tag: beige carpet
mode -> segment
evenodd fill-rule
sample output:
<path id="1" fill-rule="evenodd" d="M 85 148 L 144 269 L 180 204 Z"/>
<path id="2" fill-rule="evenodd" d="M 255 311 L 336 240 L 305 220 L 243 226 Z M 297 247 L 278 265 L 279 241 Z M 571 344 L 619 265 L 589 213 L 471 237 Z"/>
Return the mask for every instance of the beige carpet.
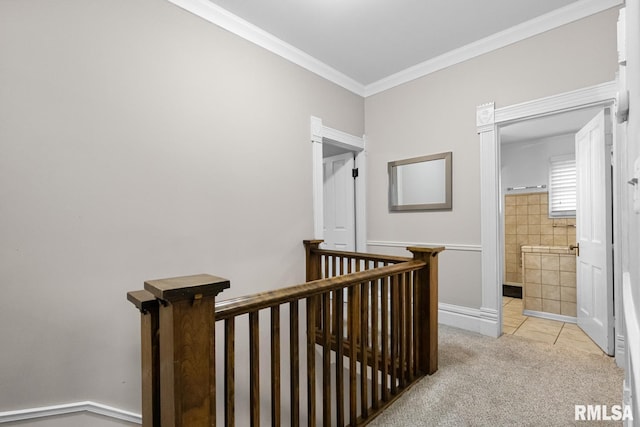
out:
<path id="1" fill-rule="evenodd" d="M 575 421 L 575 404 L 605 404 L 609 406 L 622 404 L 623 371 L 616 366 L 613 358 L 591 354 L 578 350 L 558 348 L 505 334 L 499 340 L 449 327 L 440 326 L 439 371 L 434 375 L 423 379 L 369 425 L 376 426 L 576 426 L 599 425 L 595 422 Z M 606 421 L 599 424 L 609 426 L 621 425 L 621 422 Z"/>

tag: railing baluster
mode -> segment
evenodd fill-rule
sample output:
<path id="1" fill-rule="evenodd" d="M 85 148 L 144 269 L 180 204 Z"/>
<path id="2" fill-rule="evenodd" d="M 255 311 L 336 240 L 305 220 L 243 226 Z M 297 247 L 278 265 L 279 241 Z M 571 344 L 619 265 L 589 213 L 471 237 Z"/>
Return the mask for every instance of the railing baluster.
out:
<path id="1" fill-rule="evenodd" d="M 389 360 L 389 278 L 386 277 L 382 279 L 381 310 L 382 321 L 381 328 L 381 342 L 382 346 L 381 365 L 381 371 L 382 375 L 381 382 L 381 386 L 382 398 L 384 402 L 389 401 L 390 395 L 389 397 L 388 376 L 390 363 Z"/>
<path id="2" fill-rule="evenodd" d="M 399 384 L 401 388 L 404 388 L 406 384 L 405 369 L 404 369 L 406 357 L 406 349 L 405 342 L 406 344 L 405 315 L 405 280 L 406 276 L 403 274 L 399 276 L 398 291 L 398 344 L 399 348 L 398 369 L 398 374 Z"/>
<path id="3" fill-rule="evenodd" d="M 398 377 L 397 373 L 398 355 L 398 314 L 399 310 L 398 305 L 398 290 L 399 284 L 398 275 L 394 275 L 391 280 L 391 330 L 390 335 L 391 343 L 390 347 L 391 351 L 391 365 L 390 370 L 391 376 L 390 380 L 391 394 L 394 395 L 397 393 L 397 381 Z"/>
<path id="4" fill-rule="evenodd" d="M 445 248 L 409 248 L 414 258 L 370 255 L 320 249 L 321 240 L 305 241 L 307 256 L 307 284 L 215 303 L 214 296 L 229 285 L 228 281 L 207 275 L 200 275 L 146 282 L 145 287 L 162 303 L 159 307 L 158 344 L 153 345 L 153 326 L 147 327 L 143 319 L 143 393 L 144 426 L 169 425 L 216 425 L 215 357 L 215 320 L 224 321 L 224 394 L 218 393 L 219 404 L 224 405 L 224 425 L 235 424 L 235 317 L 248 315 L 249 359 L 248 382 L 243 370 L 243 386 L 249 385 L 250 426 L 260 425 L 260 311 L 270 309 L 270 413 L 272 426 L 282 425 L 282 366 L 281 305 L 289 303 L 290 424 L 297 427 L 304 416 L 300 408 L 300 341 L 306 332 L 300 330 L 299 299 L 306 300 L 306 313 L 307 417 L 309 426 L 315 426 L 321 418 L 324 425 L 345 425 L 346 408 L 349 404 L 348 423 L 352 426 L 365 424 L 418 378 L 437 369 L 437 254 Z M 318 397 L 316 358 L 317 345 L 322 345 L 322 394 Z M 153 363 L 154 349 L 159 349 L 159 369 L 149 368 Z M 331 358 L 334 353 L 336 358 L 335 378 L 331 373 Z M 160 407 L 160 421 L 150 409 Z M 320 401 L 324 402 L 322 412 L 316 411 Z M 146 372 L 155 372 L 150 379 L 144 377 Z M 159 381 L 160 387 L 148 387 Z M 134 304 L 143 304 L 133 297 Z M 346 366 L 344 357 L 350 357 Z"/>
<path id="5" fill-rule="evenodd" d="M 249 329 L 250 375 L 250 421 L 252 427 L 259 426 L 260 422 L 260 379 L 259 359 L 260 355 L 259 348 L 259 311 L 254 311 L 249 313 Z"/>
<path id="6" fill-rule="evenodd" d="M 316 425 L 316 404 L 315 383 L 316 385 L 315 360 L 316 330 L 316 315 L 317 311 L 316 296 L 307 298 L 307 305 L 306 309 L 307 315 L 307 408 L 308 426 L 312 427 Z"/>
<path id="7" fill-rule="evenodd" d="M 329 278 L 331 277 L 331 273 L 330 269 L 331 265 L 331 260 L 333 257 L 328 255 L 324 257 L 324 278 Z"/>
<path id="8" fill-rule="evenodd" d="M 235 426 L 235 338 L 235 318 L 232 317 L 225 320 L 225 338 L 224 342 L 225 350 L 224 360 L 225 372 L 224 392 L 225 398 L 225 426 Z"/>
<path id="9" fill-rule="evenodd" d="M 378 313 L 379 307 L 380 289 L 378 280 L 372 282 L 372 288 L 371 292 L 372 296 L 371 323 L 371 337 L 372 359 L 372 368 L 371 397 L 372 407 L 374 410 L 378 408 L 379 399 L 379 395 L 378 391 L 379 385 L 378 379 L 379 375 L 379 359 L 380 355 L 378 338 L 380 331 L 378 323 L 379 319 Z"/>
<path id="10" fill-rule="evenodd" d="M 405 292 L 407 300 L 406 306 L 405 308 L 406 312 L 405 316 L 406 322 L 407 348 L 407 377 L 409 382 L 413 381 L 415 377 L 414 372 L 414 359 L 413 342 L 414 338 L 413 329 L 413 308 L 414 304 L 413 295 L 413 272 L 409 272 L 407 275 L 407 288 Z"/>
<path id="11" fill-rule="evenodd" d="M 369 368 L 368 359 L 369 339 L 368 341 L 369 329 L 368 325 L 369 319 L 369 282 L 363 282 L 361 286 L 361 307 L 360 324 L 361 328 L 360 337 L 360 356 L 361 378 L 360 384 L 361 396 L 361 416 L 366 419 L 368 416 L 369 401 L 368 400 L 368 370 Z"/>
<path id="12" fill-rule="evenodd" d="M 344 344 L 344 294 L 342 289 L 334 291 L 335 307 L 336 308 L 334 314 L 336 321 L 335 335 L 336 337 L 336 410 L 337 426 L 344 426 L 344 379 L 343 366 Z"/>
<path id="13" fill-rule="evenodd" d="M 289 303 L 290 309 L 290 390 L 291 412 L 291 425 L 295 426 L 299 425 L 300 414 L 299 395 L 300 395 L 299 384 L 300 369 L 299 362 L 299 308 L 298 299 Z"/>
<path id="14" fill-rule="evenodd" d="M 322 379 L 323 383 L 323 426 L 329 426 L 331 422 L 331 376 L 330 372 L 331 366 L 331 329 L 330 325 L 331 319 L 330 314 L 331 296 L 329 292 L 322 294 L 322 313 L 323 317 L 322 322 L 323 326 L 322 331 L 323 359 Z"/>
<path id="15" fill-rule="evenodd" d="M 271 308 L 271 414 L 272 426 L 279 426 L 281 423 L 281 386 L 280 363 L 280 306 L 276 305 Z"/>
<path id="16" fill-rule="evenodd" d="M 355 427 L 357 416 L 357 397 L 356 380 L 357 342 L 357 319 L 358 307 L 356 297 L 356 285 L 349 286 L 348 295 L 348 327 L 349 353 L 349 396 L 350 418 L 350 425 Z"/>

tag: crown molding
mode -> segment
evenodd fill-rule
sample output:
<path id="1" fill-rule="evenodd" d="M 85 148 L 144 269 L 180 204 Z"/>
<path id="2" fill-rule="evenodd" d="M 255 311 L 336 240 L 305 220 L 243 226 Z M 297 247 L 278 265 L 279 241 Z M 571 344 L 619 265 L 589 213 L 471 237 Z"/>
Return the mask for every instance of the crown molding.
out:
<path id="1" fill-rule="evenodd" d="M 239 17 L 207 0 L 167 0 L 171 3 L 189 12 L 273 53 L 322 77 L 360 96 L 364 96 L 364 85 L 358 82 L 308 54 Z"/>
<path id="2" fill-rule="evenodd" d="M 451 66 L 545 32 L 603 11 L 623 4 L 625 0 L 580 0 L 561 8 L 469 44 L 448 52 L 432 59 L 421 63 L 365 86 L 364 96 L 368 97 Z"/>
<path id="3" fill-rule="evenodd" d="M 368 85 L 362 84 L 297 48 L 207 0 L 167 0 L 173 4 L 275 54 L 324 78 L 360 96 L 368 97 L 451 66 L 553 29 L 603 11 L 623 4 L 625 0 L 580 0 L 564 7 L 446 53 L 432 59 L 413 66 Z"/>

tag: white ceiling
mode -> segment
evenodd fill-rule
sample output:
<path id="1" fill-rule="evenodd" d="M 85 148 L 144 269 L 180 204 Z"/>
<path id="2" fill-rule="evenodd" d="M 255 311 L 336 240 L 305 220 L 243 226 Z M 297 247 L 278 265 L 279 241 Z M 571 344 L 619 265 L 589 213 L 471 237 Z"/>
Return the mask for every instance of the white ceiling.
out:
<path id="1" fill-rule="evenodd" d="M 411 67 L 556 10 L 575 3 L 595 3 L 588 0 L 357 0 L 210 0 L 215 4 L 313 57 L 365 86 Z"/>
<path id="2" fill-rule="evenodd" d="M 500 140 L 501 144 L 520 142 L 529 142 L 535 140 L 557 136 L 577 133 L 585 125 L 603 108 L 601 107 L 591 107 L 542 117 L 513 123 L 500 127 Z"/>

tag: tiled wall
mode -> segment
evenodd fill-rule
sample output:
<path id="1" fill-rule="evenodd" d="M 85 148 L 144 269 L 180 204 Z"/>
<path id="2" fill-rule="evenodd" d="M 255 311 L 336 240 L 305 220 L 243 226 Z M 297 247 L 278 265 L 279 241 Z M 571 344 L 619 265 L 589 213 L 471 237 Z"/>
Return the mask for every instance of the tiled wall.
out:
<path id="1" fill-rule="evenodd" d="M 522 247 L 523 255 L 524 273 L 524 309 L 534 311 L 558 314 L 574 317 L 576 316 L 576 257 L 574 252 L 565 247 L 529 246 Z"/>
<path id="2" fill-rule="evenodd" d="M 549 219 L 548 214 L 548 193 L 539 193 L 511 194 L 505 195 L 505 283 L 510 284 L 522 285 L 523 281 L 521 247 L 527 245 L 550 246 L 566 246 L 576 242 L 575 218 L 565 219 Z"/>

